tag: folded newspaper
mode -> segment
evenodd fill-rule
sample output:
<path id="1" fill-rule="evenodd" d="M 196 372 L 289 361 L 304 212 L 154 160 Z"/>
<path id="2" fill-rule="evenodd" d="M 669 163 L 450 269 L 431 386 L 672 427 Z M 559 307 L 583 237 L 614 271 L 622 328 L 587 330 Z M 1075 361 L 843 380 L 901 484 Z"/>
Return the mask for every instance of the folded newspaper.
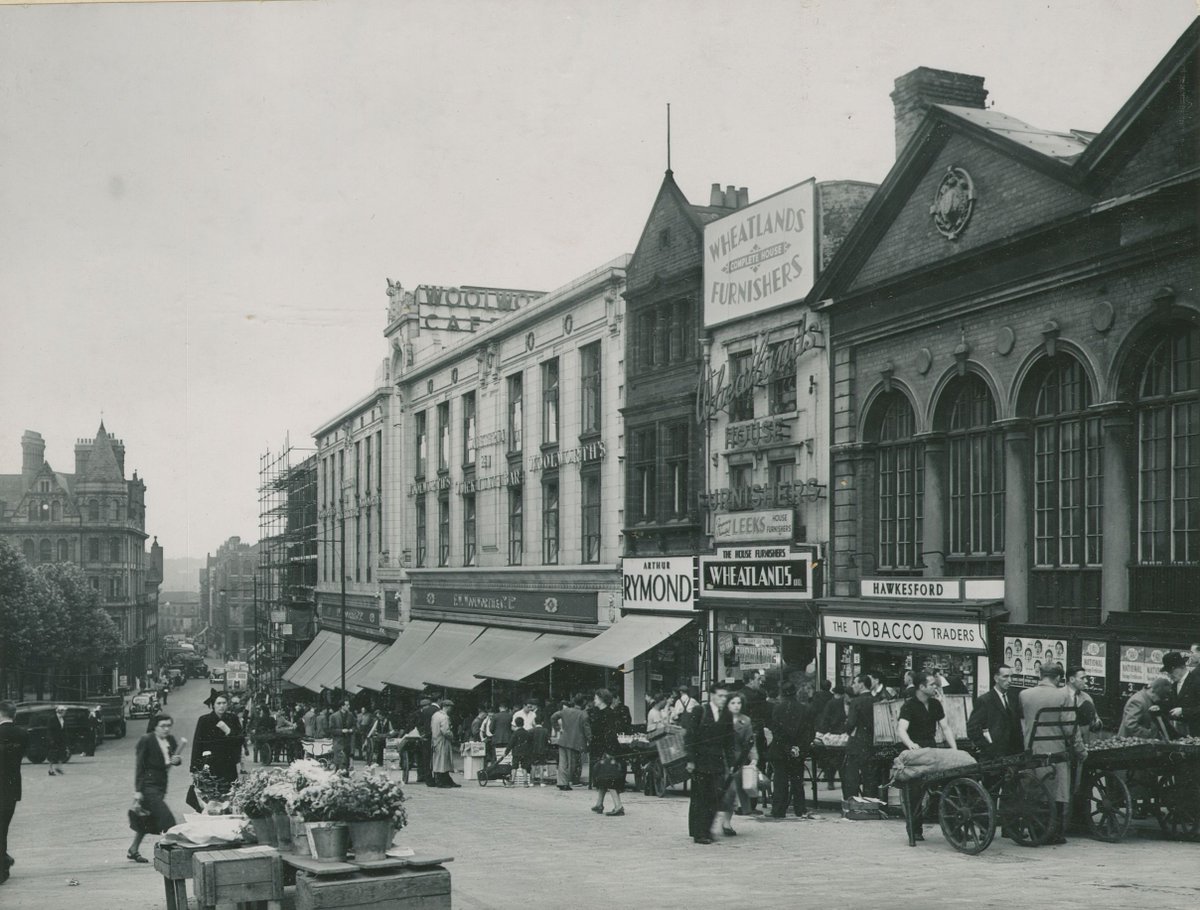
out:
<path id="1" fill-rule="evenodd" d="M 185 821 L 169 829 L 164 835 L 163 840 L 178 843 L 207 845 L 211 844 L 234 843 L 243 840 L 241 833 L 247 821 L 245 815 L 209 815 L 184 813 Z"/>

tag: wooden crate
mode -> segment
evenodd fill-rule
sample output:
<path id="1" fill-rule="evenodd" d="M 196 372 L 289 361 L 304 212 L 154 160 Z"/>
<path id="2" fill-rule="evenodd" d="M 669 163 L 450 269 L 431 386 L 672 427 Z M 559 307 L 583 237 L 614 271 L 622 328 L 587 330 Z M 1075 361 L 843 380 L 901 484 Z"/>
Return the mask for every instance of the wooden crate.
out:
<path id="1" fill-rule="evenodd" d="M 280 901 L 283 897 L 283 879 L 282 862 L 276 849 L 268 846 L 255 846 L 231 850 L 198 852 L 193 857 L 193 874 L 197 905 L 202 908 L 213 907 L 218 904 L 257 901 Z"/>
<path id="2" fill-rule="evenodd" d="M 900 699 L 874 703 L 874 744 L 899 742 L 897 727 L 900 710 L 905 701 Z M 973 708 L 973 701 L 969 695 L 944 694 L 941 700 L 949 724 L 957 740 L 968 739 L 966 725 Z M 937 743 L 943 743 L 940 725 L 935 734 Z"/>
<path id="3" fill-rule="evenodd" d="M 407 869 L 390 873 L 359 873 L 349 876 L 322 878 L 306 875 L 298 876 L 296 888 L 296 910 L 451 910 L 451 882 L 449 872 L 443 867 L 436 866 L 428 868 Z"/>
<path id="4" fill-rule="evenodd" d="M 214 845 L 196 845 L 161 841 L 156 844 L 154 854 L 154 868 L 167 879 L 191 879 L 193 875 L 193 858 L 196 853 L 201 852 L 238 848 L 242 844 Z"/>
<path id="5" fill-rule="evenodd" d="M 654 743 L 658 751 L 660 763 L 666 765 L 685 757 L 687 753 L 684 730 L 680 725 L 666 724 L 647 737 Z"/>

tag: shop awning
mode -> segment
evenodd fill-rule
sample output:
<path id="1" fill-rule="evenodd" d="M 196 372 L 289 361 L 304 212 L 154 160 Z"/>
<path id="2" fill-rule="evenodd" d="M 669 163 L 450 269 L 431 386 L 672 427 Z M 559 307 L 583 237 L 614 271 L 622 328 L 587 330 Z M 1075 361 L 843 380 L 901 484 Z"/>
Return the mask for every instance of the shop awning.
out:
<path id="1" fill-rule="evenodd" d="M 528 645 L 539 637 L 539 633 L 531 631 L 489 627 L 466 649 L 456 658 L 430 671 L 425 680 L 427 685 L 461 690 L 472 690 L 484 680 L 475 673 L 480 668 L 494 663 L 501 658 Z"/>
<path id="2" fill-rule="evenodd" d="M 332 652 L 328 649 L 336 646 L 336 638 L 332 632 L 322 631 L 312 640 L 304 651 L 283 675 L 285 681 L 299 687 L 303 687 L 305 681 L 311 678 L 316 668 L 313 663 L 319 660 L 321 665 L 330 658 Z"/>
<path id="3" fill-rule="evenodd" d="M 439 623 L 423 620 L 412 620 L 407 624 L 402 632 L 380 658 L 357 679 L 358 687 L 380 691 L 384 689 L 386 678 L 400 669 L 420 648 L 438 627 Z"/>
<path id="4" fill-rule="evenodd" d="M 565 652 L 589 640 L 581 636 L 544 633 L 536 636 L 533 640 L 501 657 L 496 661 L 477 670 L 475 675 L 481 679 L 492 679 L 515 682 L 522 680 L 544 668 Z"/>
<path id="5" fill-rule="evenodd" d="M 301 656 L 284 675 L 285 680 L 297 686 L 318 693 L 327 688 L 332 689 L 341 687 L 342 650 L 340 633 L 327 630 L 322 630 Z M 353 636 L 347 635 L 345 640 L 346 670 L 347 685 L 350 689 L 352 668 L 361 668 L 382 651 L 383 645 Z"/>
<path id="6" fill-rule="evenodd" d="M 426 687 L 426 681 L 437 675 L 447 666 L 461 657 L 464 650 L 469 648 L 486 630 L 485 626 L 457 623 L 441 623 L 410 658 L 384 678 L 384 683 L 421 692 Z"/>
<path id="7" fill-rule="evenodd" d="M 357 692 L 361 687 L 361 681 L 374 665 L 390 647 L 386 644 L 376 642 L 369 642 L 367 649 L 351 668 L 348 657 L 346 680 L 346 688 L 348 692 Z"/>
<path id="8" fill-rule="evenodd" d="M 690 615 L 684 616 L 664 616 L 628 614 L 608 630 L 564 653 L 557 655 L 558 659 L 615 669 L 633 660 L 687 625 L 694 617 Z"/>

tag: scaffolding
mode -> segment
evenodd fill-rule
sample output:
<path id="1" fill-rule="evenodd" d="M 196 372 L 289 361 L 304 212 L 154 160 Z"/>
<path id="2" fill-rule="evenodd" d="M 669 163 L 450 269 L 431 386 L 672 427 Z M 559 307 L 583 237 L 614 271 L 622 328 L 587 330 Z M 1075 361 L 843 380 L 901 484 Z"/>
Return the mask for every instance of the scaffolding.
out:
<path id="1" fill-rule="evenodd" d="M 281 694 L 283 672 L 298 658 L 315 634 L 317 563 L 317 475 L 315 450 L 293 447 L 286 436 L 282 448 L 275 453 L 269 449 L 260 457 L 259 484 L 259 562 L 257 571 L 255 621 L 256 642 L 253 651 L 252 669 L 260 687 L 276 696 Z"/>

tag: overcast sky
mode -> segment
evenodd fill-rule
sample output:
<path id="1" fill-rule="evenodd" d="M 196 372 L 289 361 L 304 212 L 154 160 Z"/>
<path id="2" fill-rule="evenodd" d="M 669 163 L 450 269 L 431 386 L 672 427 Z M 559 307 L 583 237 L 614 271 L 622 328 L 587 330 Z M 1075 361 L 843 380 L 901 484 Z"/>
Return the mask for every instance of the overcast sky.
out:
<path id="1" fill-rule="evenodd" d="M 283 0 L 276 2 L 0 7 L 0 473 L 19 473 L 21 431 L 40 430 L 53 467 L 72 472 L 74 440 L 93 435 L 101 418 L 127 445 L 127 472 L 137 469 L 148 485 L 148 529 L 172 556 L 203 555 L 231 535 L 258 539 L 258 457 L 269 448 L 312 445 L 311 431 L 368 392 L 385 347 L 386 281 L 552 289 L 634 247 L 665 168 L 665 102 L 672 102 L 673 170 L 688 198 L 704 204 L 712 181 L 748 186 L 753 200 L 808 178 L 882 180 L 894 157 L 890 93 L 894 77 L 922 65 L 983 75 L 995 108 L 1042 127 L 1101 130 L 1196 14 L 1192 0 L 886 2 L 881 0 L 786 0 L 782 2 L 444 2 Z"/>

